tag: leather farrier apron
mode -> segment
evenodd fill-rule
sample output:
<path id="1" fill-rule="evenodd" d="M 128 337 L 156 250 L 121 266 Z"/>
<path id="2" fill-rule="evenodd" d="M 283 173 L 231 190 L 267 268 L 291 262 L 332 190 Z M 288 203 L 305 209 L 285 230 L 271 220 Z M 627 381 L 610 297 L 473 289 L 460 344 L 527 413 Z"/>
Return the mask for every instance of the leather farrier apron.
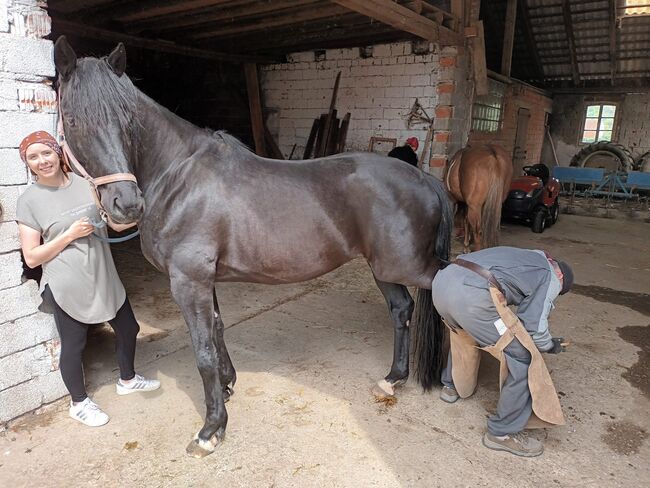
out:
<path id="1" fill-rule="evenodd" d="M 448 326 L 450 330 L 450 343 L 452 359 L 452 376 L 456 390 L 462 399 L 471 396 L 476 389 L 480 357 L 479 348 L 487 351 L 500 362 L 500 388 L 508 375 L 508 369 L 503 350 L 516 338 L 531 353 L 531 361 L 528 371 L 528 386 L 531 393 L 533 412 L 525 428 L 540 428 L 564 424 L 564 418 L 555 388 L 543 358 L 534 342 L 515 313 L 509 308 L 501 286 L 491 272 L 474 263 L 459 259 L 451 264 L 459 265 L 479 274 L 487 279 L 492 300 L 505 327 L 505 330 L 495 345 L 480 348 L 474 338 L 463 329 Z"/>

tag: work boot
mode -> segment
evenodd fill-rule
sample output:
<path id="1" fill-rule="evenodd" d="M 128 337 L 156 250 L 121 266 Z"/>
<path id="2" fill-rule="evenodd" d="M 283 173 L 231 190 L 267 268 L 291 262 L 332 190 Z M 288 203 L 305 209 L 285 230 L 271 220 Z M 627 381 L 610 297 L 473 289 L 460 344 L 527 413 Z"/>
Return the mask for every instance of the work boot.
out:
<path id="1" fill-rule="evenodd" d="M 455 388 L 447 386 L 443 386 L 440 395 L 441 400 L 447 403 L 453 403 L 455 402 L 460 398 Z"/>
<path id="2" fill-rule="evenodd" d="M 535 457 L 541 455 L 544 449 L 543 444 L 539 441 L 533 438 L 528 437 L 527 433 L 521 432 L 511 434 L 504 436 L 496 436 L 486 431 L 483 437 L 483 445 L 489 449 L 506 451 L 518 456 L 527 457 Z"/>

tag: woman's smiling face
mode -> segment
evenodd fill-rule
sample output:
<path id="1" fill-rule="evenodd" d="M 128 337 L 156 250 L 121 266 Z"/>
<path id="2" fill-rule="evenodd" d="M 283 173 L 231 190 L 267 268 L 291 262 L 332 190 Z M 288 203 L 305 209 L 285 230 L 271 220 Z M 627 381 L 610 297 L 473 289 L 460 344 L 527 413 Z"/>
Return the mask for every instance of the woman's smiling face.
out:
<path id="1" fill-rule="evenodd" d="M 26 151 L 26 161 L 31 171 L 39 178 L 49 179 L 57 176 L 61 169 L 60 159 L 57 153 L 47 145 L 40 143 L 34 143 L 29 146 Z"/>

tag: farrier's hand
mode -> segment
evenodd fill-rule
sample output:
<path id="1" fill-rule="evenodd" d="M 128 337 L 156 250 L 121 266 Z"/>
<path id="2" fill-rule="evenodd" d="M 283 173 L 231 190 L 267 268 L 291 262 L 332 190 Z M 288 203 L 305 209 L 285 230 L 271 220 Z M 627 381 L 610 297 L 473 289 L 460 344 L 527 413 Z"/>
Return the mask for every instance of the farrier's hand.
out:
<path id="1" fill-rule="evenodd" d="M 563 337 L 556 337 L 552 338 L 553 346 L 552 348 L 547 351 L 546 352 L 550 354 L 558 354 L 565 351 L 565 347 L 561 344 L 565 342 Z"/>
<path id="2" fill-rule="evenodd" d="M 89 222 L 88 218 L 83 218 L 76 221 L 69 227 L 67 231 L 68 235 L 74 240 L 90 235 L 94 230 L 94 226 Z"/>

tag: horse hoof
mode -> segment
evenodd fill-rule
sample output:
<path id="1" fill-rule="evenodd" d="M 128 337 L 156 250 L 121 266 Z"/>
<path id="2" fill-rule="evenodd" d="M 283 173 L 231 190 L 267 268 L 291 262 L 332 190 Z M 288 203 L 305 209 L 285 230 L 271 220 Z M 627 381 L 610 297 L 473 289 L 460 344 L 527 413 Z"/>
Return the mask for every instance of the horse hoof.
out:
<path id="1" fill-rule="evenodd" d="M 395 398 L 395 387 L 403 383 L 399 381 L 394 383 L 391 383 L 384 379 L 379 381 L 372 387 L 371 392 L 377 401 L 384 401 L 391 398 Z"/>
<path id="2" fill-rule="evenodd" d="M 223 389 L 223 393 L 224 403 L 228 402 L 230 399 L 234 394 L 234 389 L 229 386 L 227 386 Z"/>
<path id="3" fill-rule="evenodd" d="M 188 445 L 186 448 L 186 453 L 191 456 L 195 458 L 203 458 L 213 453 L 219 441 L 215 434 L 209 441 L 199 439 L 197 435 Z"/>

